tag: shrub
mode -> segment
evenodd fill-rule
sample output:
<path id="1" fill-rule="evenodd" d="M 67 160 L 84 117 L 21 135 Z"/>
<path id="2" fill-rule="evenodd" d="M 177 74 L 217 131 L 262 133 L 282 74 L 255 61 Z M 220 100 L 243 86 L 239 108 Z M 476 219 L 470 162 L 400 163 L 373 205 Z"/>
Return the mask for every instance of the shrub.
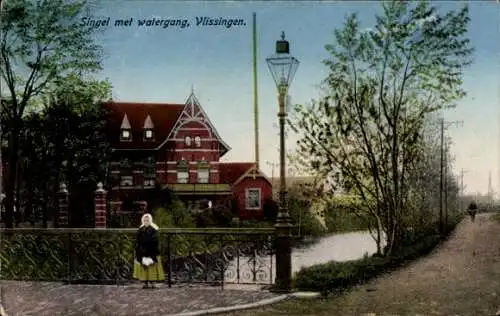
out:
<path id="1" fill-rule="evenodd" d="M 362 218 L 355 214 L 361 207 L 361 201 L 356 197 L 348 195 L 339 195 L 331 197 L 327 202 L 323 214 L 327 228 L 329 233 L 336 233 L 343 232 L 364 230 L 368 229 L 368 222 Z"/>
<path id="2" fill-rule="evenodd" d="M 311 208 L 312 204 L 310 200 L 306 200 L 292 195 L 288 200 L 288 208 L 290 216 L 292 221 L 296 227 L 298 233 L 300 227 L 300 235 L 305 236 L 309 236 L 316 237 L 323 236 L 326 232 L 326 230 L 317 217 L 311 212 Z"/>
<path id="3" fill-rule="evenodd" d="M 271 198 L 266 198 L 264 202 L 263 208 L 264 210 L 264 218 L 269 221 L 275 221 L 276 218 L 279 210 L 279 206 L 278 203 Z"/>
<path id="4" fill-rule="evenodd" d="M 196 226 L 195 220 L 190 212 L 180 200 L 175 200 L 166 208 L 162 207 L 158 208 L 153 211 L 153 215 L 155 223 L 161 228 L 192 228 Z"/>
<path id="5" fill-rule="evenodd" d="M 223 206 L 217 206 L 216 208 L 211 211 L 211 216 L 216 225 L 222 227 L 230 227 L 233 219 L 233 215 L 231 210 L 227 207 Z"/>
<path id="6" fill-rule="evenodd" d="M 158 208 L 153 212 L 154 222 L 161 228 L 174 228 L 176 227 L 174 222 L 173 215 L 169 214 L 167 210 L 163 208 Z"/>
<path id="7" fill-rule="evenodd" d="M 337 262 L 331 262 L 301 269 L 297 274 L 295 280 L 295 287 L 301 290 L 312 291 L 319 291 L 323 296 L 335 290 L 341 290 L 353 285 L 357 284 L 364 280 L 371 279 L 380 273 L 389 260 L 386 258 L 368 257 L 357 261 Z"/>

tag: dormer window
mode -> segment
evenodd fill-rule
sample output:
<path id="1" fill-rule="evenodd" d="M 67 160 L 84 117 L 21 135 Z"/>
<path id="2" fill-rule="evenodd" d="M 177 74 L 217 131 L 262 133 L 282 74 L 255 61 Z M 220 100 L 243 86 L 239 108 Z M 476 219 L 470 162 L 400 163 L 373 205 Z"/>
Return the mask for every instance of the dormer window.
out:
<path id="1" fill-rule="evenodd" d="M 130 139 L 130 130 L 124 130 L 126 129 L 122 130 L 122 134 L 121 135 L 122 139 L 126 140 Z"/>
<path id="2" fill-rule="evenodd" d="M 154 134 L 153 132 L 154 126 L 152 122 L 151 117 L 148 115 L 144 123 L 143 130 L 144 128 L 144 140 L 149 141 L 149 140 L 153 140 L 154 136 Z"/>
<path id="3" fill-rule="evenodd" d="M 192 140 L 190 136 L 186 136 L 185 139 L 185 143 L 186 147 L 190 147 L 192 142 Z"/>
<path id="4" fill-rule="evenodd" d="M 122 123 L 120 129 L 121 133 L 120 134 L 121 141 L 131 141 L 131 126 L 128 119 L 127 114 L 125 114 L 123 118 Z"/>
<path id="5" fill-rule="evenodd" d="M 195 146 L 197 147 L 201 147 L 201 140 L 200 136 L 196 136 L 195 139 Z"/>

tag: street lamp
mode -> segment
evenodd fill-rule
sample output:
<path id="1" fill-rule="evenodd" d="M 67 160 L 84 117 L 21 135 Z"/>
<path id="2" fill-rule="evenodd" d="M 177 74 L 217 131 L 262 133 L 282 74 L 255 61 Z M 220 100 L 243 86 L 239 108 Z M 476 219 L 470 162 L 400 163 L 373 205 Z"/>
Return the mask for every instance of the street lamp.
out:
<path id="1" fill-rule="evenodd" d="M 281 40 L 276 41 L 276 53 L 266 59 L 269 68 L 278 90 L 279 112 L 278 111 L 279 125 L 280 147 L 280 179 L 279 202 L 279 210 L 275 224 L 276 234 L 276 290 L 283 292 L 290 292 L 292 271 L 291 262 L 291 228 L 292 226 L 287 206 L 286 191 L 285 140 L 286 100 L 289 87 L 299 66 L 299 61 L 294 57 L 290 55 L 289 42 L 285 40 L 285 33 L 282 31 Z"/>

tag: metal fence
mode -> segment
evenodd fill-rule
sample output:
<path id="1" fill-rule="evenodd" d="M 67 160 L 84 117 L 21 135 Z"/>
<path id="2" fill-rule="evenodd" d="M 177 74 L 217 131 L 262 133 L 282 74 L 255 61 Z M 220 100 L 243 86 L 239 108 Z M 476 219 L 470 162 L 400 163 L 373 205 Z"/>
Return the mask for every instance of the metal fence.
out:
<path id="1" fill-rule="evenodd" d="M 76 229 L 64 228 L 62 229 L 0 229 L 1 239 L 0 259 L 1 265 L 0 275 L 1 279 L 48 281 L 60 281 L 72 283 L 117 284 L 131 283 L 133 267 L 136 229 Z M 275 229 L 160 229 L 159 238 L 166 283 L 170 286 L 185 283 L 203 283 L 223 286 L 226 283 L 257 284 L 273 284 L 275 276 Z"/>

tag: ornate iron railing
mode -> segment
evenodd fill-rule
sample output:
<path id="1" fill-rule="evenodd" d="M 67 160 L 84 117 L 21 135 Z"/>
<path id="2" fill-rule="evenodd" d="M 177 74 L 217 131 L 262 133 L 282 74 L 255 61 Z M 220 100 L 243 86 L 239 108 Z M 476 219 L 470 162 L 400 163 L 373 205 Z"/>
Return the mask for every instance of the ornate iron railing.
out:
<path id="1" fill-rule="evenodd" d="M 136 229 L 0 229 L 1 238 L 0 259 L 1 264 L 0 277 L 4 279 L 18 280 L 63 281 L 71 283 L 95 283 L 122 284 L 132 281 L 135 240 Z M 273 284 L 275 275 L 274 251 L 274 229 L 160 229 L 160 251 L 165 272 L 165 279 L 168 285 L 184 283 L 205 283 L 221 285 L 225 283 L 234 283 Z"/>

